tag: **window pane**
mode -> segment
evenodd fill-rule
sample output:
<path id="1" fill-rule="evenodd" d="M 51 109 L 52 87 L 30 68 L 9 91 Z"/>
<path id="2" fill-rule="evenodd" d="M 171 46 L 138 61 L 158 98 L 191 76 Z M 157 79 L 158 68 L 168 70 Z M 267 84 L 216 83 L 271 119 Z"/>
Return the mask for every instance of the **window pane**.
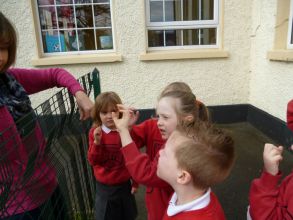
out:
<path id="1" fill-rule="evenodd" d="M 199 31 L 198 29 L 194 29 L 192 30 L 183 30 L 183 44 L 186 45 L 199 45 Z"/>
<path id="2" fill-rule="evenodd" d="M 57 24 L 56 19 L 55 8 L 53 7 L 40 7 L 39 10 L 40 23 L 41 27 L 42 30 L 47 29 L 57 29 Z"/>
<path id="3" fill-rule="evenodd" d="M 94 7 L 95 25 L 97 27 L 111 27 L 111 21 L 110 6 L 108 5 L 95 5 Z"/>
<path id="4" fill-rule="evenodd" d="M 71 0 L 56 0 L 56 4 L 71 4 L 74 2 Z"/>
<path id="5" fill-rule="evenodd" d="M 76 6 L 76 14 L 77 26 L 78 28 L 82 28 L 93 27 L 93 21 L 92 10 L 92 6 L 88 6 L 84 5 L 85 6 Z"/>
<path id="6" fill-rule="evenodd" d="M 112 33 L 111 29 L 98 29 L 97 31 L 96 29 L 97 45 L 98 49 L 113 49 L 113 46 Z"/>
<path id="7" fill-rule="evenodd" d="M 75 0 L 75 4 L 81 4 L 92 3 L 92 0 Z"/>
<path id="8" fill-rule="evenodd" d="M 58 16 L 58 20 L 59 28 L 66 29 L 75 28 L 74 15 L 74 10 L 73 6 L 58 6 L 57 9 Z"/>
<path id="9" fill-rule="evenodd" d="M 148 33 L 148 39 L 149 45 L 147 46 L 152 47 L 159 47 L 164 46 L 164 32 L 161 30 L 149 30 Z"/>
<path id="10" fill-rule="evenodd" d="M 183 18 L 185 21 L 198 20 L 199 20 L 199 0 L 183 0 Z"/>
<path id="11" fill-rule="evenodd" d="M 182 45 L 181 41 L 182 43 L 181 30 L 166 30 L 165 33 L 166 44 L 164 45 L 169 46 L 180 46 Z"/>
<path id="12" fill-rule="evenodd" d="M 150 1 L 150 21 L 153 22 L 158 22 L 163 21 L 164 17 L 163 19 L 163 1 Z"/>
<path id="13" fill-rule="evenodd" d="M 94 3 L 109 3 L 109 0 L 93 0 Z"/>
<path id="14" fill-rule="evenodd" d="M 181 15 L 181 0 L 170 0 L 165 2 L 165 21 L 180 21 L 182 20 Z"/>
<path id="15" fill-rule="evenodd" d="M 205 28 L 207 29 L 202 29 L 200 30 L 201 34 L 201 45 L 215 45 L 216 43 L 216 29 L 214 28 Z"/>
<path id="16" fill-rule="evenodd" d="M 214 0 L 201 0 L 201 20 L 213 20 L 214 18 L 214 12 L 213 14 L 214 8 Z"/>
<path id="17" fill-rule="evenodd" d="M 38 5 L 54 5 L 54 0 L 38 0 Z"/>
<path id="18" fill-rule="evenodd" d="M 43 34 L 42 35 L 43 45 L 44 52 L 48 53 L 59 52 L 65 51 L 65 39 L 63 34 L 58 35 L 58 31 L 45 31 L 41 33 Z"/>
<path id="19" fill-rule="evenodd" d="M 78 50 L 78 46 L 81 46 L 77 44 L 79 43 L 77 43 L 76 31 L 74 30 L 71 31 L 60 31 L 60 35 L 61 33 L 64 37 L 65 43 L 65 51 L 76 51 Z"/>
<path id="20" fill-rule="evenodd" d="M 78 31 L 78 35 L 80 47 L 78 48 L 82 51 L 83 50 L 95 50 L 95 43 L 94 30 L 92 29 L 88 30 L 80 30 Z"/>

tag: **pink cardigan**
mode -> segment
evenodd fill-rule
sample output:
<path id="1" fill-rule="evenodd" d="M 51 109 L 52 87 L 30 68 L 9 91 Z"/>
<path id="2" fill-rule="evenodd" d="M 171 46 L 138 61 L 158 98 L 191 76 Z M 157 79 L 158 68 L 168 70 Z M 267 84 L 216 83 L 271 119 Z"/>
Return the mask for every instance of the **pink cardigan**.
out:
<path id="1" fill-rule="evenodd" d="M 44 154 L 45 144 L 45 140 L 38 124 L 34 127 L 34 132 L 22 139 L 19 135 L 14 121 L 6 107 L 0 107 L 0 193 L 3 193 L 4 187 L 1 186 L 5 185 L 10 187 L 7 196 L 8 196 L 4 210 L 0 210 L 0 218 L 22 213 L 36 208 L 45 202 L 51 195 L 57 186 L 57 182 L 55 170 L 53 166 L 48 164 L 47 158 Z M 15 77 L 18 82 L 22 85 L 28 94 L 31 94 L 54 87 L 67 87 L 73 95 L 79 90 L 83 90 L 80 85 L 70 73 L 61 68 L 39 69 L 22 69 L 14 68 L 6 71 Z M 25 171 L 28 164 L 28 159 L 34 151 L 38 155 L 34 158 L 33 171 L 26 179 Z"/>

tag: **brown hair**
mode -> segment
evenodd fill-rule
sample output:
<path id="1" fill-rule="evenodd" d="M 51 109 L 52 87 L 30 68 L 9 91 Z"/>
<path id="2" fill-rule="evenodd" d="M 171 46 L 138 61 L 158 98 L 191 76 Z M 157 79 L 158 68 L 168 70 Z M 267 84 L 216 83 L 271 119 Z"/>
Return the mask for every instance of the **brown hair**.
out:
<path id="1" fill-rule="evenodd" d="M 92 124 L 95 126 L 99 126 L 102 124 L 100 116 L 100 112 L 108 111 L 111 107 L 113 110 L 113 111 L 117 111 L 117 104 L 122 104 L 122 102 L 120 98 L 117 93 L 113 92 L 103 92 L 105 93 L 100 93 L 96 98 L 95 102 L 94 107 L 92 110 L 92 118 L 94 123 Z"/>
<path id="2" fill-rule="evenodd" d="M 17 37 L 15 29 L 11 22 L 0 12 L 0 46 L 8 49 L 8 60 L 6 64 L 1 71 L 6 71 L 15 61 L 16 57 Z"/>
<path id="3" fill-rule="evenodd" d="M 230 173 L 234 163 L 235 157 L 233 138 L 223 130 L 205 122 L 196 122 L 183 125 L 176 130 L 180 136 L 183 136 L 183 140 L 181 144 L 175 152 L 175 156 L 177 159 L 179 167 L 189 172 L 192 177 L 193 183 L 197 188 L 205 189 L 223 181 Z"/>
<path id="4" fill-rule="evenodd" d="M 179 104 L 175 106 L 175 110 L 179 119 L 179 120 L 178 124 L 182 123 L 181 121 L 183 117 L 187 116 L 188 115 L 192 115 L 194 119 L 195 122 L 199 119 L 203 121 L 209 121 L 209 115 L 208 110 L 204 104 L 196 100 L 196 96 L 193 93 L 179 90 L 169 90 L 171 91 L 162 92 L 159 98 L 159 100 L 166 97 L 176 98 L 179 102 Z"/>
<path id="5" fill-rule="evenodd" d="M 161 96 L 166 93 L 172 91 L 176 91 L 191 92 L 192 94 L 192 91 L 188 84 L 187 84 L 184 82 L 178 81 L 174 81 L 176 82 L 173 82 L 169 84 L 165 87 L 161 93 Z"/>

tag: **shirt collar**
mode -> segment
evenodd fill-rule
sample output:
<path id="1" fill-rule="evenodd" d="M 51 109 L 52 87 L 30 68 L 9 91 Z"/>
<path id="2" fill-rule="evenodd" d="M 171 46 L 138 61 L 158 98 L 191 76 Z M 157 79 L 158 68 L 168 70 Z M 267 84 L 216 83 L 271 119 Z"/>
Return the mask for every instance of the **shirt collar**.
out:
<path id="1" fill-rule="evenodd" d="M 198 210 L 207 207 L 210 202 L 210 197 L 211 189 L 209 188 L 206 193 L 197 199 L 188 203 L 181 205 L 176 205 L 177 199 L 178 198 L 176 193 L 173 194 L 169 203 L 169 205 L 167 211 L 167 215 L 169 216 L 173 216 L 181 212 L 194 210 Z"/>
<path id="2" fill-rule="evenodd" d="M 109 134 L 112 130 L 104 125 L 103 123 L 102 126 L 103 127 L 101 127 L 103 131 L 107 134 Z"/>

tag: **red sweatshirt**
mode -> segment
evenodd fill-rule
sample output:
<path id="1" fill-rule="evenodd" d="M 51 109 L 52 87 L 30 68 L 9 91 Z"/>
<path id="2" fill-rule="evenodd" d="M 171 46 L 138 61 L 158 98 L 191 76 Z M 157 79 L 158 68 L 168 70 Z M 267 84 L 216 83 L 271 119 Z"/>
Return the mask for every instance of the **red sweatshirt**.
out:
<path id="1" fill-rule="evenodd" d="M 164 181 L 157 177 L 156 172 L 157 169 L 158 155 L 159 150 L 164 146 L 165 142 L 162 138 L 159 130 L 157 126 L 157 120 L 149 119 L 140 124 L 132 127 L 131 135 L 135 143 L 131 143 L 123 148 L 121 150 L 125 160 L 125 164 L 129 172 L 134 180 L 139 183 L 146 185 L 147 186 L 145 199 L 146 201 L 146 205 L 148 212 L 148 220 L 161 220 L 168 205 L 169 199 L 172 193 L 173 193 L 173 189 Z M 146 153 L 141 153 L 137 148 L 144 147 L 142 146 L 146 146 Z"/>
<path id="2" fill-rule="evenodd" d="M 288 103 L 287 108 L 287 125 L 291 130 L 292 132 L 293 130 L 293 99 Z"/>
<path id="3" fill-rule="evenodd" d="M 115 185 L 123 183 L 130 179 L 130 175 L 127 169 L 126 170 L 124 159 L 120 149 L 122 147 L 119 133 L 116 131 L 111 131 L 107 134 L 102 128 L 102 135 L 100 145 L 96 145 L 94 142 L 94 135 L 93 135 L 95 128 L 91 128 L 89 132 L 89 138 L 88 161 L 93 167 L 95 178 L 100 182 L 107 185 Z"/>
<path id="4" fill-rule="evenodd" d="M 173 216 L 168 216 L 166 211 L 163 220 L 226 220 L 225 215 L 223 210 L 217 198 L 214 193 L 210 193 L 210 202 L 207 207 L 201 209 L 181 212 Z"/>
<path id="5" fill-rule="evenodd" d="M 250 190 L 249 196 L 250 210 L 250 214 L 253 220 L 293 220 L 293 172 L 284 179 L 278 187 L 278 183 L 281 178 L 281 174 L 274 176 L 264 171 L 263 172 L 260 178 L 253 180 Z"/>

